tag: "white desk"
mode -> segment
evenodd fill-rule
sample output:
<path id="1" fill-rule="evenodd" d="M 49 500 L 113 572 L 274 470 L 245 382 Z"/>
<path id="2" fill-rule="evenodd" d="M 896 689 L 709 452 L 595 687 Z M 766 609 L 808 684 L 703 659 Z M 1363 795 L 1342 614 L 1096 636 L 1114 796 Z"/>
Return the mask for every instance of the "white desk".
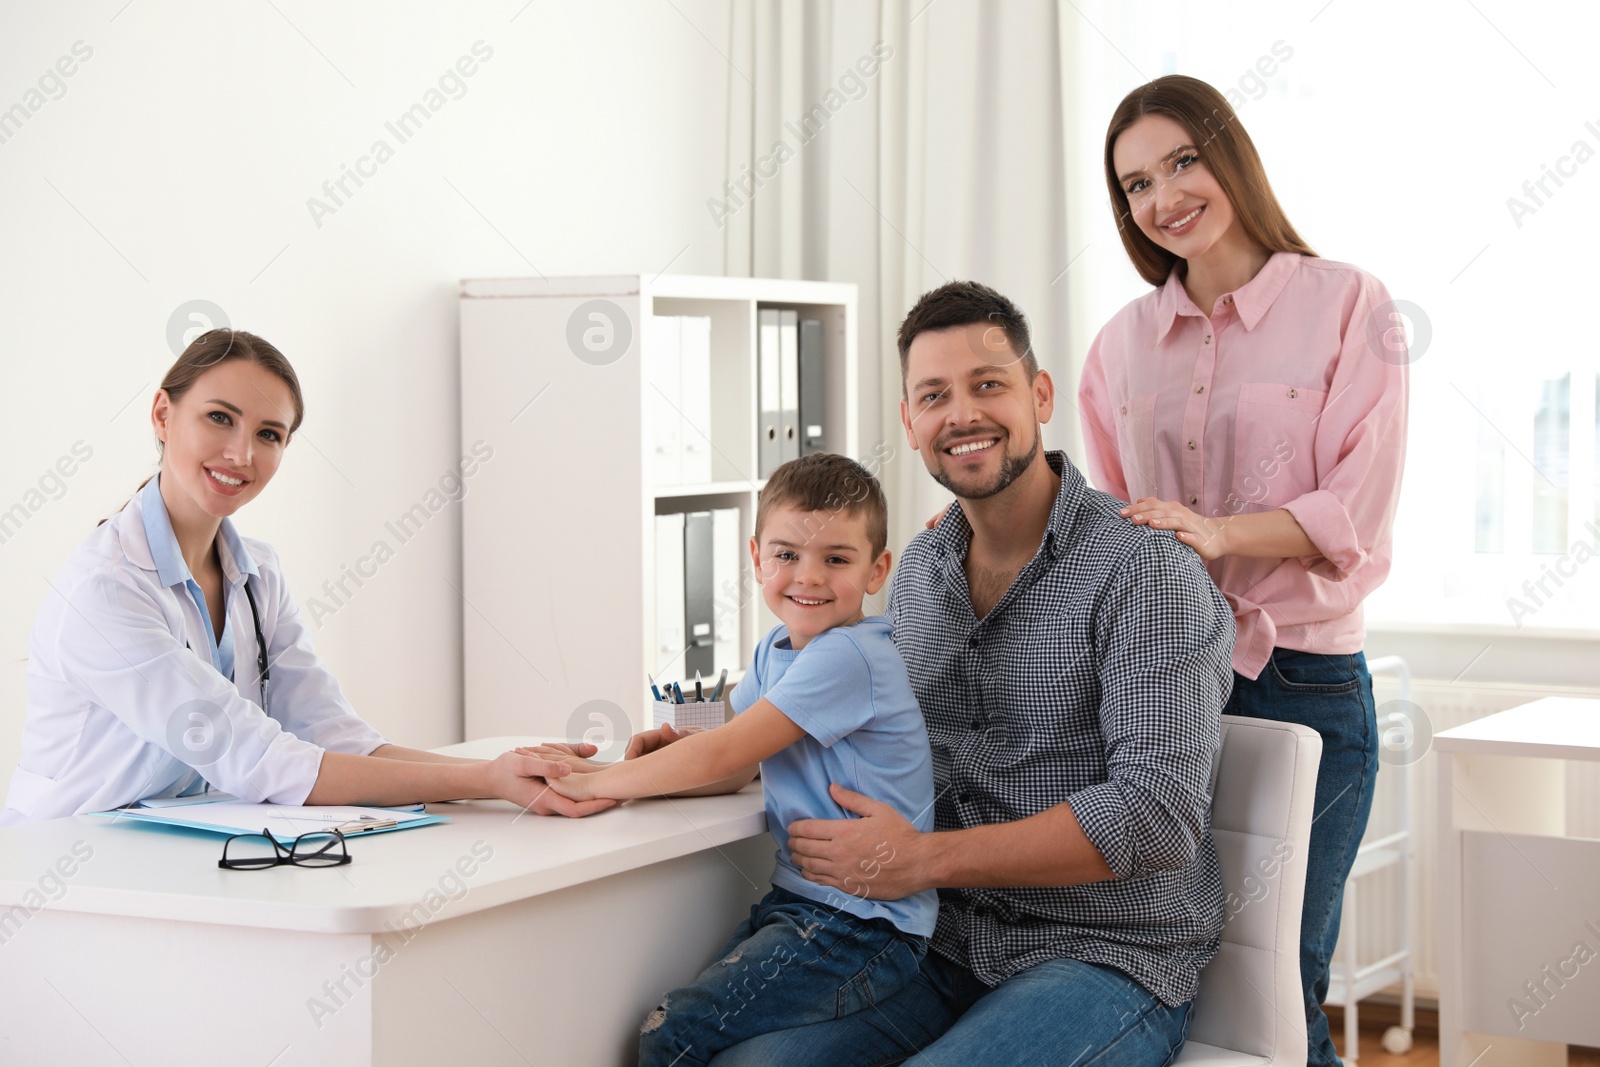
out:
<path id="1" fill-rule="evenodd" d="M 145 1066 L 435 1065 L 632 1064 L 638 1025 L 666 989 L 693 979 L 768 885 L 773 858 L 758 783 L 732 796 L 635 802 L 581 821 L 528 815 L 499 801 L 429 805 L 451 823 L 351 840 L 352 864 L 328 869 L 220 870 L 221 836 L 80 816 L 0 830 L 0 1065 Z M 495 738 L 440 750 L 453 754 L 488 756 L 533 739 Z"/>
<path id="2" fill-rule="evenodd" d="M 1600 701 L 1549 697 L 1437 734 L 1432 745 L 1438 756 L 1440 1047 L 1442 1067 L 1464 1067 L 1482 1057 L 1483 1066 L 1565 1065 L 1565 1044 L 1600 1045 L 1600 840 L 1567 837 L 1563 760 L 1600 760 Z M 1579 944 L 1591 954 L 1586 963 L 1577 962 Z"/>

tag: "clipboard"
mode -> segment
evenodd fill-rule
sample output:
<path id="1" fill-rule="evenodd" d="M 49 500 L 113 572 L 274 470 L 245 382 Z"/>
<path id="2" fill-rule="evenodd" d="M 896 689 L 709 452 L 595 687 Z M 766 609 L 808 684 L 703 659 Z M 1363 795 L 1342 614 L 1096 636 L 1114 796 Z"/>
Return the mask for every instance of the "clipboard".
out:
<path id="1" fill-rule="evenodd" d="M 101 817 L 180 827 L 224 835 L 259 834 L 264 828 L 281 840 L 288 840 L 303 834 L 336 828 L 347 838 L 450 822 L 447 816 L 398 809 L 352 806 L 303 806 L 251 803 L 230 799 L 155 808 L 131 807 L 88 813 Z"/>

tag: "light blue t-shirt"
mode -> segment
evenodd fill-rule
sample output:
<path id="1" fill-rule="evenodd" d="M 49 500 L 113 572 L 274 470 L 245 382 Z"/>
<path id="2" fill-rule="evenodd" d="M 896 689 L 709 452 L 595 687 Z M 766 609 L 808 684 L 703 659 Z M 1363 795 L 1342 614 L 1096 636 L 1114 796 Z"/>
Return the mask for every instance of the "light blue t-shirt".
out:
<path id="1" fill-rule="evenodd" d="M 850 626 L 827 630 L 798 651 L 790 647 L 786 626 L 776 626 L 759 644 L 751 665 L 729 699 L 740 714 L 764 697 L 807 734 L 760 765 L 769 829 L 779 847 L 772 883 L 793 893 L 862 918 L 886 918 L 903 932 L 928 937 L 933 933 L 937 914 L 937 894 L 930 889 L 899 900 L 861 899 L 861 889 L 840 890 L 806 880 L 789 855 L 787 826 L 795 820 L 855 818 L 828 795 L 831 782 L 891 805 L 922 832 L 932 831 L 934 794 L 931 756 L 924 721 L 902 660 L 893 643 L 891 622 L 884 616 L 869 616 Z M 871 882 L 864 871 L 855 876 L 868 888 Z"/>

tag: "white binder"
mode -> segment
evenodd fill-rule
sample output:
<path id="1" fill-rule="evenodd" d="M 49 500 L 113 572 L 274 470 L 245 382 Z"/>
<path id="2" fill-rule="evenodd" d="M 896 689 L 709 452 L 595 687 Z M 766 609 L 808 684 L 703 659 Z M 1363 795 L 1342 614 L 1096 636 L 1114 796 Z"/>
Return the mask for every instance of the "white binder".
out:
<path id="1" fill-rule="evenodd" d="M 681 672 L 685 644 L 684 513 L 660 514 L 655 517 L 655 561 L 656 645 L 651 673 L 654 677 L 670 679 Z"/>
<path id="2" fill-rule="evenodd" d="M 680 320 L 675 316 L 650 316 L 649 321 L 649 342 L 646 352 L 649 385 L 645 391 L 644 401 L 650 429 L 651 453 L 651 480 L 654 485 L 678 485 L 684 481 L 683 462 L 683 427 L 680 412 L 683 406 L 681 359 Z"/>
<path id="3" fill-rule="evenodd" d="M 711 354 L 711 318 L 704 316 L 684 316 L 679 318 L 681 366 L 680 434 L 682 449 L 681 482 L 686 485 L 712 482 Z"/>

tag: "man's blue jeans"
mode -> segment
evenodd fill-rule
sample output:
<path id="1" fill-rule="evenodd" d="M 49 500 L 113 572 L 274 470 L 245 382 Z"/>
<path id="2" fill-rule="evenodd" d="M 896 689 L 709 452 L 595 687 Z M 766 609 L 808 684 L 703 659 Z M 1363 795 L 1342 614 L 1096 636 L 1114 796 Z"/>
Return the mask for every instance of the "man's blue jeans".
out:
<path id="1" fill-rule="evenodd" d="M 1120 970 L 1062 958 L 1035 966 L 991 989 L 962 967 L 929 952 L 915 978 L 897 995 L 841 1020 L 810 1025 L 755 1038 L 725 1052 L 714 1061 L 714 1067 L 873 1067 L 904 1063 L 932 1067 L 997 1064 L 1006 1067 L 1160 1067 L 1171 1062 L 1187 1035 L 1191 1004 L 1168 1008 Z"/>
<path id="2" fill-rule="evenodd" d="M 903 988 L 915 975 L 927 948 L 927 938 L 902 933 L 888 919 L 861 919 L 775 887 L 751 911 L 712 964 L 691 985 L 669 992 L 640 1030 L 640 1067 L 707 1065 L 716 1054 L 754 1036 L 839 1018 L 866 1009 Z"/>
<path id="3" fill-rule="evenodd" d="M 1344 886 L 1367 825 L 1378 767 L 1379 744 L 1371 682 L 1363 653 L 1327 655 L 1277 648 L 1257 680 L 1237 676 L 1225 713 L 1302 724 L 1318 731 L 1323 742 L 1306 870 L 1306 889 L 1302 915 L 1300 960 L 1308 1030 L 1308 1067 L 1333 1067 L 1340 1064 L 1321 1005 L 1328 991 L 1330 962 L 1338 939 Z"/>

